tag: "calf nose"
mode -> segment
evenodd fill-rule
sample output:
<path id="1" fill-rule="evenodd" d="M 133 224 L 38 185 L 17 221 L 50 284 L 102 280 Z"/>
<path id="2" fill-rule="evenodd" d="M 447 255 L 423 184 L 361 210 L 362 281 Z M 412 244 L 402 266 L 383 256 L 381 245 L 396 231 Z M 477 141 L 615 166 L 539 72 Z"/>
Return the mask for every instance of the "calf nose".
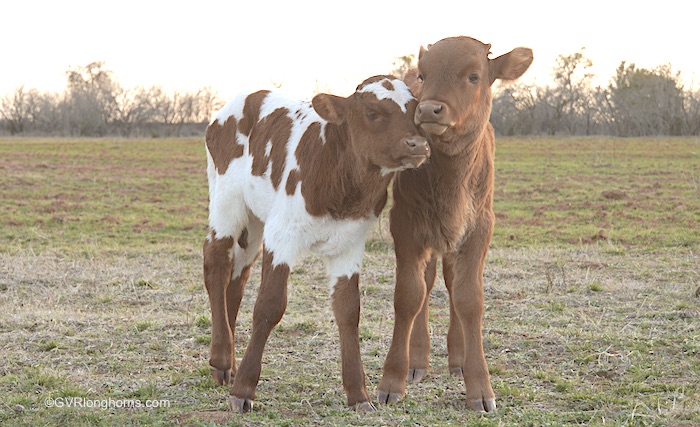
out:
<path id="1" fill-rule="evenodd" d="M 410 137 L 405 140 L 406 144 L 411 148 L 415 148 L 427 146 L 427 140 L 424 138 L 420 136 L 412 136 L 414 137 Z"/>
<path id="2" fill-rule="evenodd" d="M 437 121 L 444 113 L 446 109 L 444 104 L 437 102 L 421 102 L 418 106 L 418 115 L 422 122 L 429 121 Z"/>
<path id="3" fill-rule="evenodd" d="M 428 155 L 430 151 L 428 143 L 426 139 L 421 136 L 411 136 L 404 140 L 408 147 L 411 153 L 415 155 Z"/>

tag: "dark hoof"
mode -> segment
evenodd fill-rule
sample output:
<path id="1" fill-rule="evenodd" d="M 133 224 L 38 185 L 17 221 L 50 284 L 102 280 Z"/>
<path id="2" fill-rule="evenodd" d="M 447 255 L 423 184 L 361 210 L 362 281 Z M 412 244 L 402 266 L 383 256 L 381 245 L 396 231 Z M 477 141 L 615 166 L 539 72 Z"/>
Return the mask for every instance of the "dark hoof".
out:
<path id="1" fill-rule="evenodd" d="M 450 374 L 454 376 L 461 377 L 463 377 L 463 371 L 462 367 L 450 367 L 449 370 Z"/>
<path id="2" fill-rule="evenodd" d="M 392 393 L 379 390 L 378 393 L 378 400 L 380 404 L 392 404 L 398 402 L 403 396 L 403 394 L 399 393 Z"/>
<path id="3" fill-rule="evenodd" d="M 226 385 L 231 384 L 235 375 L 231 369 L 220 370 L 212 366 L 210 366 L 211 375 L 215 382 L 220 385 Z"/>
<path id="4" fill-rule="evenodd" d="M 427 369 L 415 369 L 409 368 L 406 380 L 409 383 L 418 383 L 424 379 L 427 375 Z"/>
<path id="5" fill-rule="evenodd" d="M 357 403 L 354 407 L 355 411 L 359 413 L 365 413 L 372 412 L 376 411 L 376 407 L 370 402 L 359 402 L 361 403 Z"/>
<path id="6" fill-rule="evenodd" d="M 229 398 L 229 402 L 231 407 L 233 411 L 241 414 L 252 411 L 253 405 L 253 400 L 239 398 L 235 396 L 231 395 Z"/>
<path id="7" fill-rule="evenodd" d="M 467 402 L 469 409 L 479 412 L 496 412 L 496 403 L 494 398 L 490 398 L 488 399 L 474 399 Z"/>

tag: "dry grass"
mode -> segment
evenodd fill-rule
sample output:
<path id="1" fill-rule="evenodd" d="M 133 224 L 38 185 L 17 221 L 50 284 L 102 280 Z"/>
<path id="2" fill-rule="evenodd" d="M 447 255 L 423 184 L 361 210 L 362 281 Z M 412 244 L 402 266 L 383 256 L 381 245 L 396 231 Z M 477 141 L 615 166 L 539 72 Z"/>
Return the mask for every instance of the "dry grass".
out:
<path id="1" fill-rule="evenodd" d="M 641 233 L 636 245 L 613 236 L 630 224 L 617 218 L 612 238 L 573 242 L 578 219 L 559 219 L 565 237 L 544 243 L 535 224 L 519 227 L 522 212 L 532 208 L 525 196 L 508 184 L 500 202 L 500 231 L 490 252 L 486 275 L 485 347 L 500 408 L 496 415 L 479 415 L 465 411 L 461 381 L 449 376 L 446 367 L 447 294 L 440 283 L 432 293 L 431 325 L 433 338 L 430 376 L 422 383 L 409 386 L 407 397 L 398 404 L 364 416 L 347 410 L 340 380 L 339 348 L 322 263 L 313 257 L 292 272 L 288 311 L 267 345 L 255 412 L 240 417 L 227 409 L 227 388 L 214 385 L 208 374 L 210 324 L 207 297 L 201 281 L 200 244 L 204 234 L 206 192 L 200 141 L 176 140 L 153 146 L 149 141 L 78 141 L 65 148 L 52 141 L 0 140 L 1 163 L 0 194 L 11 203 L 0 208 L 0 355 L 5 361 L 0 368 L 0 424 L 6 425 L 421 425 L 691 425 L 700 423 L 700 299 L 694 295 L 700 283 L 698 251 L 700 230 L 681 215 L 684 234 L 649 202 L 645 213 L 650 226 L 685 235 L 682 244 L 674 245 L 656 233 Z M 394 261 L 385 217 L 368 241 L 362 280 L 361 344 L 370 392 L 375 392 L 391 337 Z M 152 409 L 46 407 L 46 398 L 166 400 L 171 406 Z M 669 191 L 660 195 L 673 201 L 676 194 L 693 194 L 691 175 L 699 176 L 697 146 L 683 140 L 670 142 L 687 149 L 687 166 L 664 174 Z M 537 161 L 520 155 L 524 140 L 507 140 L 499 146 L 499 180 L 539 168 Z M 244 297 L 237 339 L 239 358 L 248 338 L 259 277 L 256 270 Z M 593 180 L 582 171 L 583 177 L 560 186 L 557 197 L 605 203 L 599 192 L 579 183 Z M 113 173 L 88 181 L 89 170 L 77 168 L 76 158 Z M 563 156 L 574 145 L 571 141 L 549 140 L 549 152 Z M 123 205 L 109 204 L 96 191 L 106 186 Z M 63 212 L 31 212 L 63 200 Z M 556 210 L 547 208 L 541 227 L 550 227 Z M 100 155 L 117 151 L 125 155 L 103 163 Z M 700 202 L 686 198 L 682 206 L 691 210 Z M 77 203 L 80 195 L 88 206 L 83 216 Z M 149 193 L 152 183 L 160 186 L 158 198 Z M 628 200 L 644 197 L 627 188 Z M 142 223 L 163 225 L 133 230 Z M 141 174 L 129 174 L 129 162 Z M 607 169 L 594 169 L 595 178 Z M 59 214 L 65 221 L 49 221 Z M 168 157 L 176 159 L 166 168 Z"/>

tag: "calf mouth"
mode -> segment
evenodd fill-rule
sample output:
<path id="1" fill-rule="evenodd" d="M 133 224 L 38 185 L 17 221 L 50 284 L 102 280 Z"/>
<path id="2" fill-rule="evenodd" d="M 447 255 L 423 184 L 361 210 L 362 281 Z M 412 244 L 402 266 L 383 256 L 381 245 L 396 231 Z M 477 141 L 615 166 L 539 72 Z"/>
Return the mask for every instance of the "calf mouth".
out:
<path id="1" fill-rule="evenodd" d="M 422 129 L 427 133 L 432 135 L 439 136 L 443 134 L 450 126 L 443 124 L 435 122 L 424 122 L 419 125 L 421 129 Z"/>

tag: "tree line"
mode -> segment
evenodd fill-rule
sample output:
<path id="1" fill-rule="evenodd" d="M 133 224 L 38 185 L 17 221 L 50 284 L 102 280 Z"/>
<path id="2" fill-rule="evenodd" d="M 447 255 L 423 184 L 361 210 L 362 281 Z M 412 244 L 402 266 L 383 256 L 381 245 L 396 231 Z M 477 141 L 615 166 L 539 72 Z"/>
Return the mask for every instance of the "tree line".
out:
<path id="1" fill-rule="evenodd" d="M 499 135 L 611 135 L 615 136 L 700 135 L 700 90 L 685 87 L 679 72 L 672 70 L 671 65 L 661 65 L 651 69 L 640 68 L 623 60 L 606 86 L 593 86 L 594 76 L 589 70 L 593 63 L 581 50 L 572 54 L 559 56 L 553 69 L 551 81 L 546 86 L 519 82 L 501 85 L 494 92 L 491 122 Z M 176 136 L 201 134 L 213 111 L 222 105 L 222 101 L 209 86 L 193 92 L 167 92 L 158 86 L 125 89 L 117 83 L 112 72 L 106 69 L 103 62 L 94 62 L 85 66 L 67 70 L 67 88 L 62 94 L 42 93 L 35 89 L 27 90 L 22 86 L 0 99 L 0 128 L 11 134 L 40 134 L 70 136 Z M 401 76 L 416 62 L 413 54 L 397 58 L 390 73 Z"/>
<path id="2" fill-rule="evenodd" d="M 557 58 L 551 83 L 543 87 L 524 83 L 517 83 L 500 87 L 494 96 L 491 122 L 500 135 L 609 135 L 626 137 L 664 135 L 674 136 L 689 135 L 700 135 L 700 89 L 685 88 L 679 72 L 673 71 L 670 65 L 662 65 L 651 69 L 637 68 L 634 63 L 621 62 L 607 86 L 593 86 L 592 81 L 595 76 L 587 71 L 593 64 L 581 51 L 569 55 L 561 55 Z"/>
<path id="3" fill-rule="evenodd" d="M 161 86 L 124 88 L 117 82 L 112 71 L 106 69 L 103 62 L 95 62 L 67 70 L 67 86 L 63 93 L 44 93 L 20 86 L 0 99 L 0 127 L 13 136 L 19 134 L 74 136 L 96 136 L 117 135 L 125 137 L 136 136 L 178 136 L 194 134 L 201 134 L 213 111 L 221 103 L 215 92 L 208 87 L 193 91 L 176 91 L 166 92 Z"/>

